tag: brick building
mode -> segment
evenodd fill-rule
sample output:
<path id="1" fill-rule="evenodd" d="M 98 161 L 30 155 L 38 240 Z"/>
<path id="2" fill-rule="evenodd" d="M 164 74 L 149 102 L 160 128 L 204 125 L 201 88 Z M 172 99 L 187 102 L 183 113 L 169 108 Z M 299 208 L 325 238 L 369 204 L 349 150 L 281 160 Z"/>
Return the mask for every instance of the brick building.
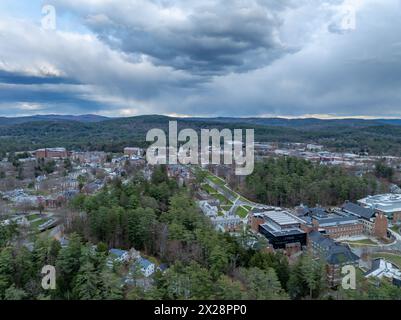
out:
<path id="1" fill-rule="evenodd" d="M 377 213 L 375 219 L 373 229 L 373 233 L 376 237 L 383 238 L 387 238 L 388 221 L 387 217 L 383 214 L 381 213 Z"/>
<path id="2" fill-rule="evenodd" d="M 363 226 L 365 234 L 371 235 L 380 238 L 387 238 L 388 219 L 386 215 L 382 213 L 378 212 L 371 208 L 363 207 L 357 204 L 350 202 L 346 202 L 342 207 L 343 212 L 346 212 L 358 217 Z"/>
<path id="3" fill-rule="evenodd" d="M 337 287 L 341 282 L 341 271 L 342 267 L 350 265 L 357 267 L 359 263 L 359 257 L 354 254 L 350 249 L 348 245 L 337 243 L 332 239 L 316 231 L 312 231 L 308 236 L 308 248 L 313 255 L 315 257 L 324 261 L 326 266 L 327 280 L 330 287 Z"/>
<path id="4" fill-rule="evenodd" d="M 255 232 L 259 232 L 259 226 L 264 223 L 264 219 L 263 219 L 262 215 L 255 213 L 250 213 L 248 217 L 248 223 L 251 227 L 251 229 Z"/>
<path id="5" fill-rule="evenodd" d="M 143 155 L 144 151 L 142 148 L 134 147 L 128 147 L 124 148 L 124 155 L 126 155 L 130 157 L 139 157 Z"/>
<path id="6" fill-rule="evenodd" d="M 319 231 L 324 231 L 330 238 L 334 239 L 342 237 L 347 237 L 358 236 L 364 234 L 364 227 L 359 218 L 348 213 L 335 211 L 329 212 L 322 208 L 318 207 L 309 209 L 303 212 L 303 216 L 299 217 L 303 222 L 301 228 L 304 232 Z"/>
<path id="7" fill-rule="evenodd" d="M 64 148 L 42 148 L 44 149 L 39 149 L 34 152 L 37 159 L 45 158 L 67 158 L 69 155 L 66 149 Z"/>

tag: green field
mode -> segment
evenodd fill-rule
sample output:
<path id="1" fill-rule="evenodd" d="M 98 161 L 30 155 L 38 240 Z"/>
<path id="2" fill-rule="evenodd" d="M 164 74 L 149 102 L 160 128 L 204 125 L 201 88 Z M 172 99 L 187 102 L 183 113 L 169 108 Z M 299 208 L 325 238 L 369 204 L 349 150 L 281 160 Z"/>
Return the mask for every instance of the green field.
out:
<path id="1" fill-rule="evenodd" d="M 225 186 L 225 181 L 218 177 L 210 174 L 207 177 L 209 180 L 216 184 L 220 186 Z"/>
<path id="2" fill-rule="evenodd" d="M 30 224 L 31 228 L 35 228 L 35 229 L 39 227 L 39 226 L 44 223 L 49 219 L 40 219 L 36 221 L 35 221 Z"/>
<path id="3" fill-rule="evenodd" d="M 202 189 L 204 189 L 207 193 L 211 194 L 215 194 L 216 193 L 215 189 L 213 189 L 210 185 L 206 184 L 204 184 L 203 186 L 202 184 Z"/>
<path id="4" fill-rule="evenodd" d="M 230 205 L 221 205 L 221 208 L 226 211 L 229 211 L 230 210 L 232 206 Z"/>
<path id="5" fill-rule="evenodd" d="M 398 255 L 390 253 L 374 253 L 373 255 L 372 253 L 372 258 L 383 258 L 394 264 L 400 268 L 401 268 L 401 255 Z"/>
<path id="6" fill-rule="evenodd" d="M 245 218 L 247 216 L 248 212 L 245 208 L 241 207 L 238 207 L 236 210 L 236 214 L 242 218 Z"/>
<path id="7" fill-rule="evenodd" d="M 221 205 L 232 205 L 233 203 L 224 197 L 222 194 L 218 193 L 216 194 L 211 195 L 218 200 L 219 200 Z"/>
<path id="8" fill-rule="evenodd" d="M 40 217 L 40 215 L 38 214 L 34 214 L 27 216 L 27 220 L 30 221 L 34 220 Z"/>
<path id="9" fill-rule="evenodd" d="M 345 241 L 351 245 L 377 245 L 376 243 L 369 239 L 360 239 L 362 240 L 349 241 Z"/>

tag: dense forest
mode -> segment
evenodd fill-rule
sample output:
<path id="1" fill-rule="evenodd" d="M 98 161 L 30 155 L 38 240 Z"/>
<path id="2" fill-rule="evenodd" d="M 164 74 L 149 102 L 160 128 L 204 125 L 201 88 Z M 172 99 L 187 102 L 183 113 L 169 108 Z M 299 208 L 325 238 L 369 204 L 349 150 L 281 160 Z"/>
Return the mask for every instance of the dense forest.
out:
<path id="1" fill-rule="evenodd" d="M 249 119 L 234 119 L 218 118 L 214 119 L 200 118 L 173 118 L 154 115 L 126 118 L 98 120 L 97 122 L 91 122 L 73 121 L 68 118 L 56 120 L 41 118 L 27 122 L 4 121 L 0 122 L 0 152 L 32 150 L 44 147 L 62 146 L 69 149 L 82 150 L 97 150 L 111 152 L 121 152 L 124 146 L 131 145 L 146 146 L 145 136 L 147 131 L 153 128 L 159 128 L 168 131 L 168 121 L 178 120 L 179 129 L 186 128 L 192 128 L 198 131 L 202 128 L 208 129 L 215 128 L 243 129 L 254 128 L 256 141 L 281 142 L 312 142 L 322 144 L 333 150 L 341 151 L 366 152 L 379 155 L 401 155 L 401 127 L 398 122 L 391 123 L 360 120 L 335 120 L 327 121 L 315 119 L 300 119 L 296 120 L 280 119 L 265 119 L 261 118 Z"/>
<path id="2" fill-rule="evenodd" d="M 359 177 L 351 175 L 342 168 L 337 166 L 326 166 L 312 163 L 305 160 L 292 157 L 285 158 L 269 159 L 255 164 L 255 170 L 251 175 L 247 177 L 243 192 L 250 198 L 256 201 L 276 206 L 291 207 L 303 204 L 311 206 L 319 205 L 326 206 L 334 206 L 343 204 L 347 200 L 354 201 L 362 198 L 368 195 L 376 193 L 380 187 L 375 177 L 371 176 Z"/>

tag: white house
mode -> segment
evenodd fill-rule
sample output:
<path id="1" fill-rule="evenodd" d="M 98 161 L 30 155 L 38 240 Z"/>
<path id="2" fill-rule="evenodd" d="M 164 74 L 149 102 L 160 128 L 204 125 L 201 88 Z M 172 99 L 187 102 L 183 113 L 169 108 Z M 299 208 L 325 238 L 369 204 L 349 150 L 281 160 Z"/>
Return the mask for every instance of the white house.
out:
<path id="1" fill-rule="evenodd" d="M 109 252 L 111 257 L 114 261 L 123 262 L 127 262 L 129 259 L 129 252 L 124 250 L 116 249 L 110 249 Z"/>
<path id="2" fill-rule="evenodd" d="M 375 277 L 380 279 L 384 277 L 391 279 L 401 279 L 401 272 L 399 268 L 393 264 L 383 259 L 375 259 L 373 261 L 371 270 L 365 275 L 367 278 L 371 277 Z"/>
<path id="3" fill-rule="evenodd" d="M 155 271 L 155 264 L 144 258 L 142 258 L 138 261 L 141 268 L 141 272 L 143 273 L 145 277 L 148 277 L 152 275 Z"/>
<path id="4" fill-rule="evenodd" d="M 199 206 L 202 211 L 206 216 L 211 217 L 217 217 L 218 213 L 218 207 L 216 206 L 211 205 L 208 201 L 199 201 Z"/>

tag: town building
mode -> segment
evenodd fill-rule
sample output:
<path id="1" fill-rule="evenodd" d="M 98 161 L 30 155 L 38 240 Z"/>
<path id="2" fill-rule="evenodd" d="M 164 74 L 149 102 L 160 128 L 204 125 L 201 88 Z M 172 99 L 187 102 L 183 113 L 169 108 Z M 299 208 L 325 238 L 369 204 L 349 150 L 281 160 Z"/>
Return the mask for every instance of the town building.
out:
<path id="1" fill-rule="evenodd" d="M 324 147 L 325 146 L 312 144 L 307 144 L 306 147 L 307 150 L 316 151 L 322 151 Z"/>
<path id="2" fill-rule="evenodd" d="M 0 195 L 4 200 L 7 200 L 12 202 L 17 205 L 31 206 L 34 207 L 38 205 L 38 200 L 37 196 L 32 195 L 28 195 L 23 189 L 17 189 L 13 190 L 4 192 L 1 192 Z"/>
<path id="3" fill-rule="evenodd" d="M 176 164 L 174 165 L 168 165 L 167 168 L 167 173 L 168 177 L 176 179 L 177 183 L 181 186 L 186 185 L 190 185 L 194 182 L 195 178 L 188 167 L 185 166 L 180 164 Z"/>
<path id="4" fill-rule="evenodd" d="M 134 147 L 127 147 L 125 148 L 124 149 L 124 155 L 131 157 L 140 157 L 144 154 L 144 150 L 142 148 Z"/>
<path id="5" fill-rule="evenodd" d="M 365 198 L 357 201 L 359 204 L 365 207 L 370 208 L 374 210 L 387 216 L 390 221 L 395 224 L 401 222 L 401 194 L 393 194 L 389 193 L 391 194 L 386 194 L 371 196 Z"/>
<path id="6" fill-rule="evenodd" d="M 312 230 L 316 231 L 323 232 L 329 236 L 329 237 L 334 239 L 342 237 L 349 237 L 363 235 L 364 233 L 364 226 L 358 217 L 346 212 L 336 211 L 328 211 L 322 207 L 310 208 L 303 206 L 296 209 L 299 218 L 302 222 L 301 229 L 309 234 Z"/>
<path id="7" fill-rule="evenodd" d="M 332 287 L 339 285 L 341 281 L 341 268 L 348 265 L 358 266 L 359 261 L 359 257 L 352 252 L 348 245 L 338 243 L 317 231 L 313 231 L 308 234 L 308 248 L 314 257 L 325 260 L 328 284 Z"/>
<path id="8" fill-rule="evenodd" d="M 152 275 L 155 271 L 155 264 L 144 258 L 140 258 L 138 261 L 139 265 L 141 269 L 140 269 L 142 273 L 145 277 L 148 277 Z"/>
<path id="9" fill-rule="evenodd" d="M 71 154 L 72 159 L 78 161 L 83 164 L 89 163 L 92 164 L 100 164 L 106 161 L 107 156 L 105 152 L 101 151 L 93 151 L 89 152 L 72 152 L 72 156 Z"/>
<path id="10" fill-rule="evenodd" d="M 67 158 L 69 155 L 66 149 L 64 148 L 58 147 L 60 148 L 47 148 L 39 149 L 34 152 L 37 159 L 46 158 L 44 159 L 53 158 Z"/>
<path id="11" fill-rule="evenodd" d="M 132 283 L 134 279 L 138 276 L 138 271 L 144 276 L 147 278 L 151 276 L 156 271 L 156 267 L 154 263 L 153 263 L 147 259 L 142 257 L 140 255 L 136 257 L 131 257 L 132 262 L 129 268 L 129 271 L 127 276 L 126 283 Z"/>
<path id="12" fill-rule="evenodd" d="M 241 217 L 237 216 L 239 215 L 234 215 L 226 213 L 226 214 L 219 216 L 211 217 L 211 221 L 213 226 L 217 229 L 222 231 L 231 232 L 238 231 L 241 227 L 243 223 Z"/>
<path id="13" fill-rule="evenodd" d="M 301 228 L 301 221 L 294 215 L 287 211 L 275 210 L 267 211 L 256 213 L 251 213 L 250 217 L 251 225 L 254 231 L 258 227 L 258 232 L 265 236 L 273 247 L 275 249 L 284 249 L 291 247 L 295 244 L 299 244 L 301 247 L 306 245 L 306 233 Z"/>
<path id="14" fill-rule="evenodd" d="M 215 205 L 209 201 L 203 200 L 201 201 L 199 201 L 199 206 L 203 213 L 208 217 L 216 217 L 218 216 L 218 212 L 219 210 L 217 205 Z"/>
<path id="15" fill-rule="evenodd" d="M 128 262 L 130 258 L 129 253 L 128 251 L 119 249 L 114 249 L 114 248 L 109 250 L 109 253 L 112 261 L 123 262 Z"/>
<path id="16" fill-rule="evenodd" d="M 380 278 L 378 279 L 386 278 L 394 282 L 394 279 L 401 281 L 401 272 L 399 268 L 395 265 L 389 262 L 384 259 L 379 258 L 372 261 L 372 267 L 365 275 L 366 278 L 372 278 L 370 277 Z"/>
<path id="17" fill-rule="evenodd" d="M 38 204 L 44 207 L 45 208 L 58 208 L 62 206 L 65 203 L 66 199 L 60 194 L 61 195 L 47 196 L 38 196 L 37 199 Z"/>
<path id="18" fill-rule="evenodd" d="M 364 233 L 370 235 L 374 236 L 378 238 L 387 238 L 388 221 L 387 216 L 382 213 L 376 212 L 373 208 L 363 207 L 357 204 L 350 202 L 346 202 L 342 207 L 342 211 L 353 215 L 359 218 L 359 220 L 362 224 L 364 229 Z"/>

